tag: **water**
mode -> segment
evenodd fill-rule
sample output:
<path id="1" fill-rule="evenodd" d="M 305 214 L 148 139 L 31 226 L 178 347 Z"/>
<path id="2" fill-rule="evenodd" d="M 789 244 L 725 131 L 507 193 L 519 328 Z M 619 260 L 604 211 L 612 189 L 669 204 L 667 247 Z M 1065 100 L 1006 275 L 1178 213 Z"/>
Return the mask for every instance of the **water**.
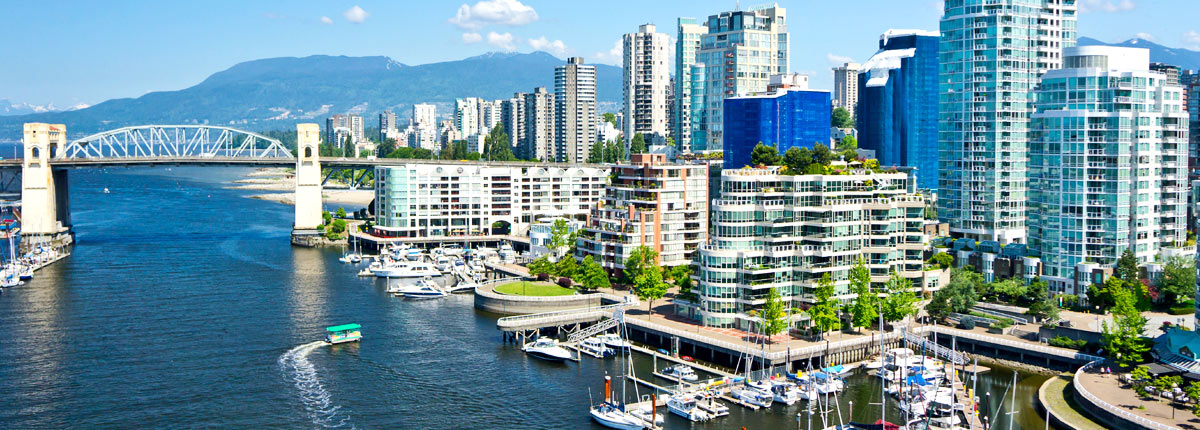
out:
<path id="1" fill-rule="evenodd" d="M 245 428 L 598 428 L 587 415 L 589 400 L 603 397 L 603 375 L 620 373 L 617 361 L 586 358 L 580 363 L 552 364 L 528 358 L 514 346 L 503 344 L 493 316 L 474 311 L 471 297 L 461 295 L 433 301 L 409 301 L 388 296 L 379 282 L 354 276 L 359 267 L 339 263 L 340 250 L 292 248 L 287 239 L 293 215 L 291 207 L 242 197 L 255 192 L 222 189 L 246 171 L 239 168 L 151 168 L 71 171 L 71 202 L 78 243 L 71 257 L 38 272 L 35 279 L 0 296 L 0 428 L 67 428 L 194 427 Z M 733 405 L 730 417 L 694 425 L 668 413 L 667 428 L 792 428 L 802 405 L 753 412 Z M 874 377 L 854 376 L 841 400 L 846 417 L 852 400 L 856 420 L 877 419 L 879 387 Z M 363 325 L 364 342 L 329 346 L 319 342 L 326 326 L 353 322 Z M 1022 376 L 1018 428 L 1042 428 L 1030 402 L 1042 378 Z M 981 378 L 981 391 L 1003 392 L 1012 373 L 998 370 Z M 637 359 L 635 368 L 642 377 L 650 376 L 651 360 Z"/>

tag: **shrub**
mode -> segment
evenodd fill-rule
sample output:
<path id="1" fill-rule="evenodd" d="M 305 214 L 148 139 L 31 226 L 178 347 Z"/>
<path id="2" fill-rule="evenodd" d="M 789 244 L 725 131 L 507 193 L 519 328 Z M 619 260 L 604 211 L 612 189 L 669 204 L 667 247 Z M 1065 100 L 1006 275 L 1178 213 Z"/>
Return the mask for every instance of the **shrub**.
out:
<path id="1" fill-rule="evenodd" d="M 976 324 L 974 319 L 966 318 L 961 321 L 960 324 L 961 327 L 966 330 L 970 330 L 974 329 Z"/>
<path id="2" fill-rule="evenodd" d="M 1048 340 L 1049 345 L 1057 347 L 1081 350 L 1087 345 L 1087 341 L 1082 339 L 1077 340 L 1064 336 L 1057 336 Z"/>
<path id="3" fill-rule="evenodd" d="M 572 286 L 572 282 L 571 278 L 565 277 L 560 277 L 557 281 L 558 285 L 564 288 L 569 288 Z"/>
<path id="4" fill-rule="evenodd" d="M 540 281 L 546 281 L 550 278 L 548 273 L 538 273 L 537 276 L 537 280 Z"/>
<path id="5" fill-rule="evenodd" d="M 1009 327 L 1013 324 L 1011 319 L 1000 319 L 996 322 L 991 324 L 990 327 L 991 328 L 1001 329 Z"/>
<path id="6" fill-rule="evenodd" d="M 1172 315 L 1185 315 L 1190 314 L 1194 312 L 1194 301 L 1188 301 L 1173 305 L 1168 308 L 1168 313 Z"/>

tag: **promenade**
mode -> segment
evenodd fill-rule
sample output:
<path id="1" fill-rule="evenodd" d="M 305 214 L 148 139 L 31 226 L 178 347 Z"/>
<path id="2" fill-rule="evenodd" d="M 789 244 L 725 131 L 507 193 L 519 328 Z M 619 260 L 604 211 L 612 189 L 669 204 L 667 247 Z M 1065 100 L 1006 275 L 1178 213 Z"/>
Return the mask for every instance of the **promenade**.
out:
<path id="1" fill-rule="evenodd" d="M 1166 399 L 1159 397 L 1152 399 L 1144 399 L 1138 396 L 1131 387 L 1123 386 L 1118 380 L 1119 373 L 1101 373 L 1094 371 L 1079 372 L 1076 381 L 1086 391 L 1100 400 L 1116 407 L 1123 411 L 1160 424 L 1165 428 L 1169 427 L 1187 429 L 1200 429 L 1200 418 L 1194 415 L 1188 407 L 1175 407 Z"/>

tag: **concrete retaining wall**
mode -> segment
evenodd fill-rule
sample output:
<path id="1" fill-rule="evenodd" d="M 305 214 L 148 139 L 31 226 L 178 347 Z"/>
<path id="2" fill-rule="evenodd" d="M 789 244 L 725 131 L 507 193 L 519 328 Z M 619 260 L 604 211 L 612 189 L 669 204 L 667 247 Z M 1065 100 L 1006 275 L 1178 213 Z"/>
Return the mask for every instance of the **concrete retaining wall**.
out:
<path id="1" fill-rule="evenodd" d="M 474 298 L 474 308 L 481 310 L 498 314 L 513 315 L 519 315 L 602 306 L 602 294 L 579 294 L 568 296 L 536 297 L 499 294 L 493 291 L 493 286 L 482 286 L 476 290 Z"/>

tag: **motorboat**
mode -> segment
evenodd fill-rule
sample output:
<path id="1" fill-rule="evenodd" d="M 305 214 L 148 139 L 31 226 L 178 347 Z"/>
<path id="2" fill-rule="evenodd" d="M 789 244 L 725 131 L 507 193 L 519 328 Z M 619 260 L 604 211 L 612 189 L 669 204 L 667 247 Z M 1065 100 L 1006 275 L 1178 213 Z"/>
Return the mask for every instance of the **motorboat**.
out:
<path id="1" fill-rule="evenodd" d="M 13 287 L 25 284 L 20 280 L 19 276 L 15 275 L 7 275 L 0 279 L 0 287 L 5 288 Z"/>
<path id="2" fill-rule="evenodd" d="M 378 264 L 379 262 L 372 263 L 371 268 L 372 272 L 378 277 L 393 278 L 406 278 L 440 276 L 441 273 L 428 264 L 420 262 L 394 261 L 386 263 Z"/>
<path id="3" fill-rule="evenodd" d="M 448 273 L 453 266 L 452 262 L 450 258 L 445 256 L 438 256 L 435 260 L 434 267 L 438 270 L 443 273 Z"/>
<path id="4" fill-rule="evenodd" d="M 618 334 L 612 333 L 606 333 L 595 337 L 606 346 L 612 349 L 620 351 L 621 350 L 627 350 L 631 347 L 631 343 L 621 338 Z"/>
<path id="5" fill-rule="evenodd" d="M 361 341 L 362 337 L 360 332 L 361 326 L 358 324 L 343 324 L 345 325 L 331 326 L 326 328 L 327 334 L 324 341 L 331 344 L 336 344 L 350 342 Z"/>
<path id="6" fill-rule="evenodd" d="M 590 413 L 593 419 L 605 427 L 622 430 L 641 430 L 647 428 L 646 422 L 610 402 L 604 402 L 590 409 Z"/>
<path id="7" fill-rule="evenodd" d="M 566 349 L 560 346 L 557 340 L 547 337 L 539 337 L 536 341 L 525 344 L 521 349 L 531 356 L 544 360 L 550 361 L 561 362 L 573 359 L 572 354 Z"/>
<path id="8" fill-rule="evenodd" d="M 441 298 L 449 295 L 449 293 L 438 287 L 437 284 L 432 281 L 427 279 L 423 279 L 416 284 L 414 288 L 407 289 L 401 292 L 400 294 L 407 298 L 421 299 L 434 298 Z"/>
<path id="9" fill-rule="evenodd" d="M 733 398 L 743 403 L 759 407 L 768 408 L 773 404 L 773 395 L 768 391 L 763 391 L 751 385 L 744 385 L 735 387 L 730 391 Z"/>
<path id="10" fill-rule="evenodd" d="M 500 261 L 505 264 L 511 264 L 515 263 L 516 259 L 516 253 L 511 244 L 503 243 L 499 249 L 498 254 Z"/>
<path id="11" fill-rule="evenodd" d="M 697 407 L 706 412 L 713 418 L 715 418 L 729 415 L 729 407 L 717 400 L 712 392 L 704 390 L 699 391 L 694 391 L 683 394 L 686 396 L 691 396 L 696 402 Z"/>
<path id="12" fill-rule="evenodd" d="M 661 372 L 666 378 L 688 381 L 694 381 L 698 380 L 698 376 L 691 367 L 683 364 L 679 364 L 665 368 Z"/>
<path id="13" fill-rule="evenodd" d="M 473 292 L 479 286 L 474 282 L 465 279 L 458 282 L 452 287 L 449 290 L 450 293 L 462 293 Z"/>
<path id="14" fill-rule="evenodd" d="M 455 244 L 449 244 L 441 247 L 441 251 L 442 255 L 449 256 L 459 256 L 463 254 L 463 249 L 461 245 Z"/>
<path id="15" fill-rule="evenodd" d="M 661 426 L 665 423 L 664 416 L 661 414 L 655 413 L 649 406 L 642 406 L 629 412 L 633 416 L 640 419 L 644 422 L 649 423 L 653 423 L 654 426 Z"/>
<path id="16" fill-rule="evenodd" d="M 694 422 L 706 421 L 712 419 L 712 416 L 702 409 L 698 407 L 696 399 L 694 397 L 682 394 L 668 396 L 666 404 L 669 411 L 684 418 Z"/>
<path id="17" fill-rule="evenodd" d="M 858 367 L 855 365 L 837 365 L 835 366 L 831 366 L 821 369 L 824 372 L 837 376 L 844 376 L 848 374 Z"/>
<path id="18" fill-rule="evenodd" d="M 339 258 L 339 261 L 343 263 L 354 264 L 360 263 L 362 261 L 362 257 L 357 253 L 349 253 Z"/>
<path id="19" fill-rule="evenodd" d="M 597 358 L 603 358 L 611 356 L 616 353 L 613 349 L 609 348 L 596 338 L 592 337 L 593 338 L 587 338 L 580 342 L 579 347 L 580 351 Z"/>
<path id="20" fill-rule="evenodd" d="M 783 379 L 774 379 L 767 381 L 759 381 L 759 388 L 765 386 L 772 393 L 774 401 L 789 405 L 793 405 L 802 399 L 802 391 L 796 384 Z"/>
<path id="21" fill-rule="evenodd" d="M 481 261 L 477 258 L 472 260 L 468 265 L 470 271 L 478 273 L 485 271 L 485 267 Z"/>

